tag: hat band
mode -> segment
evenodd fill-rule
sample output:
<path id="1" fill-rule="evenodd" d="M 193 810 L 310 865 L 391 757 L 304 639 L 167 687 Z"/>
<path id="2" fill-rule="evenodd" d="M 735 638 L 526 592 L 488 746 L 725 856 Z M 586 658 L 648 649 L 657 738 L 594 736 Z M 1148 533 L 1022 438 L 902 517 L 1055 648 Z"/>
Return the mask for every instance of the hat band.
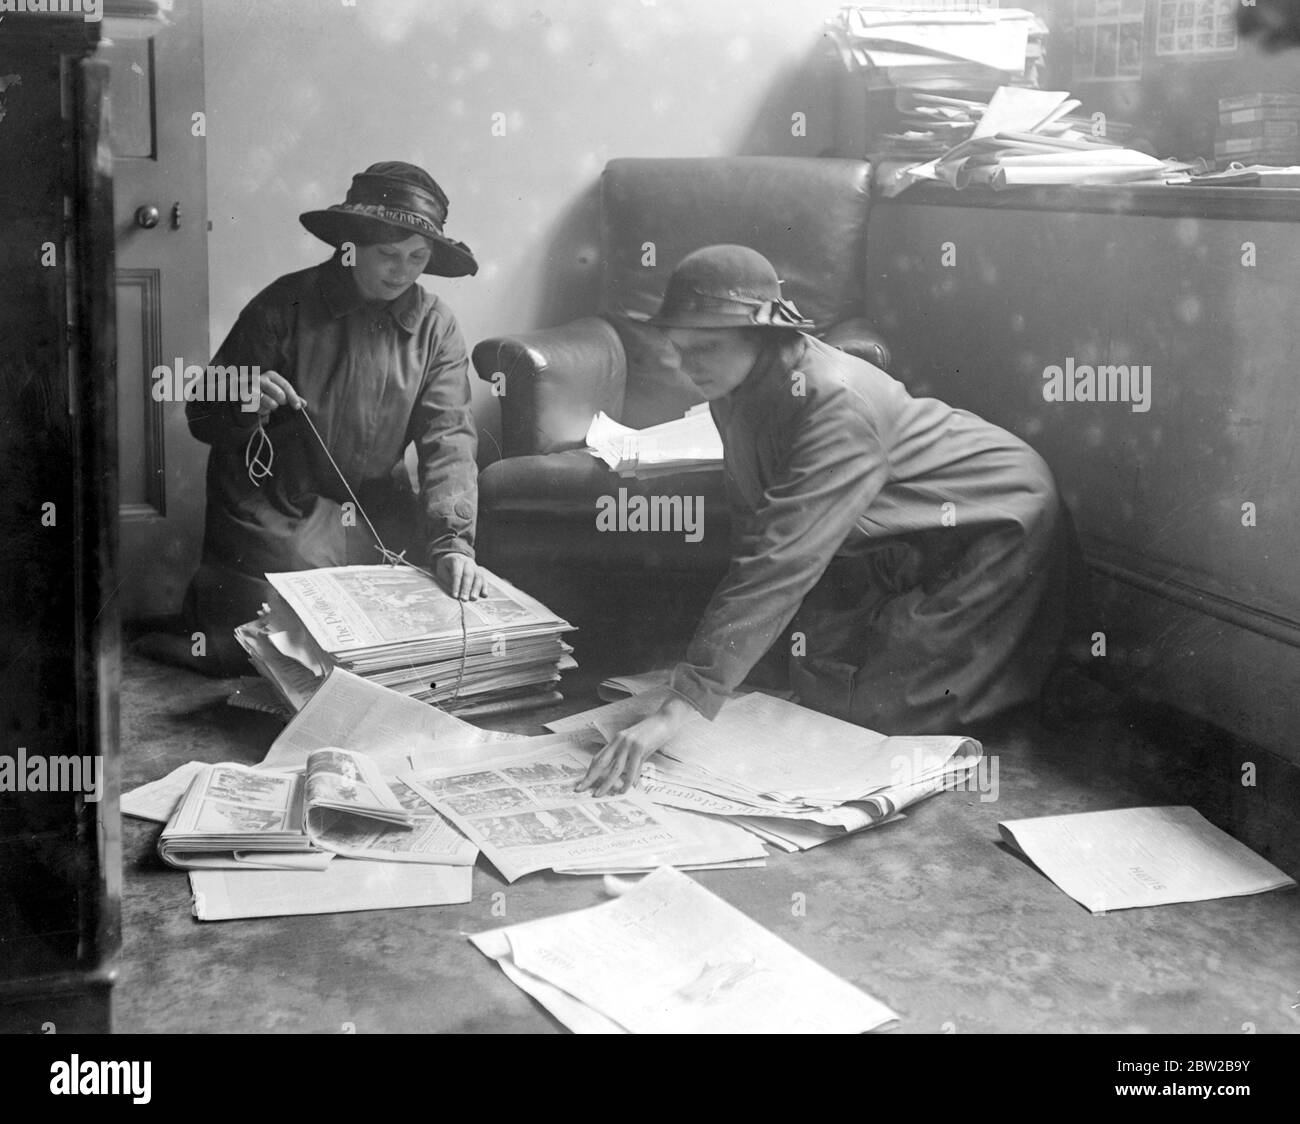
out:
<path id="1" fill-rule="evenodd" d="M 349 213 L 371 218 L 390 224 L 413 227 L 441 238 L 444 234 L 439 227 L 426 217 L 414 212 L 377 204 L 345 203 L 331 210 Z"/>
<path id="2" fill-rule="evenodd" d="M 811 322 L 805 319 L 794 305 L 780 297 L 768 299 L 737 297 L 723 298 L 697 293 L 685 299 L 675 299 L 666 303 L 659 314 L 659 318 L 667 318 L 684 313 L 708 313 L 734 316 L 752 324 L 803 327 L 809 326 Z"/>

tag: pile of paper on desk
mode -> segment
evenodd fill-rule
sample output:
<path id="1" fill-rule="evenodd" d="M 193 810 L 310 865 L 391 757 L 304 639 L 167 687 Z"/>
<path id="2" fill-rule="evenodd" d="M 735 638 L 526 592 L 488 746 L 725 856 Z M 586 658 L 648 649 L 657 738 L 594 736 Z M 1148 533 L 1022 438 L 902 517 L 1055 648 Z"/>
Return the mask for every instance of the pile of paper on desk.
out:
<path id="1" fill-rule="evenodd" d="M 980 764 L 983 750 L 978 742 L 966 737 L 888 737 L 764 693 L 756 692 L 728 700 L 712 722 L 694 715 L 643 769 L 642 789 L 655 803 L 732 819 L 771 844 L 788 851 L 802 850 L 898 818 L 905 807 L 948 788 Z M 547 727 L 559 733 L 593 729 L 607 739 L 658 708 L 664 697 L 663 688 L 656 688 L 584 713 L 550 722 Z"/>
<path id="2" fill-rule="evenodd" d="M 686 876 L 671 869 L 660 869 L 612 901 L 588 909 L 477 934 L 469 938 L 486 955 L 497 962 L 510 980 L 544 1005 L 569 1028 L 580 1033 L 864 1033 L 898 1020 L 892 1010 L 834 975 Z"/>
<path id="3" fill-rule="evenodd" d="M 871 88 L 907 87 L 941 91 L 987 91 L 1000 84 L 1034 84 L 1043 59 L 1047 25 L 1027 9 L 988 7 L 981 10 L 909 10 L 897 4 L 888 7 L 868 5 L 845 7 L 826 21 L 828 37 L 846 70 L 863 72 Z"/>
<path id="4" fill-rule="evenodd" d="M 637 791 L 602 797 L 575 791 L 601 742 L 592 730 L 520 740 L 500 747 L 492 756 L 480 756 L 471 764 L 422 769 L 420 757 L 413 757 L 414 771 L 401 778 L 476 844 L 508 882 L 544 868 L 570 874 L 621 873 L 652 870 L 665 864 L 691 869 L 763 865 L 767 854 L 759 841 L 733 823 L 706 815 L 657 806 Z"/>
<path id="5" fill-rule="evenodd" d="M 600 411 L 594 418 L 586 436 L 587 450 L 620 475 L 644 480 L 687 472 L 710 470 L 720 467 L 723 456 L 721 439 L 707 405 L 702 404 L 691 409 L 684 417 L 640 430 L 621 425 Z"/>
<path id="6" fill-rule="evenodd" d="M 458 714 L 475 715 L 523 709 L 558 701 L 560 671 L 576 666 L 560 635 L 572 627 L 525 593 L 480 567 L 486 579 L 487 597 L 464 603 L 449 596 L 427 574 L 408 566 L 372 565 L 342 567 L 266 575 L 276 594 L 267 614 L 238 628 L 235 634 L 259 671 L 295 709 L 300 709 L 332 668 L 340 667 L 378 684 Z"/>

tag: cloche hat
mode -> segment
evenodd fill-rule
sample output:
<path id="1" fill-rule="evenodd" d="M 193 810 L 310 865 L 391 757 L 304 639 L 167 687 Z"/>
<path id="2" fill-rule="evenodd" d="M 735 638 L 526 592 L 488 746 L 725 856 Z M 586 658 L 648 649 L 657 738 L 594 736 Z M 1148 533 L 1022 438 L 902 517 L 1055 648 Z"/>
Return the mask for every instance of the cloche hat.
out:
<path id="1" fill-rule="evenodd" d="M 336 248 L 346 241 L 366 238 L 367 228 L 396 227 L 428 238 L 433 249 L 423 273 L 452 277 L 476 274 L 478 266 L 469 247 L 446 236 L 442 231 L 448 212 L 448 197 L 429 174 L 415 165 L 396 161 L 375 163 L 353 178 L 344 202 L 326 209 L 306 212 L 299 219 L 309 232 Z"/>
<path id="2" fill-rule="evenodd" d="M 813 322 L 804 318 L 793 304 L 781 297 L 779 280 L 774 267 L 762 254 L 746 246 L 721 244 L 704 247 L 689 254 L 680 261 L 670 276 L 659 312 L 647 322 L 661 328 L 724 328 L 754 326 L 803 329 L 814 327 Z"/>

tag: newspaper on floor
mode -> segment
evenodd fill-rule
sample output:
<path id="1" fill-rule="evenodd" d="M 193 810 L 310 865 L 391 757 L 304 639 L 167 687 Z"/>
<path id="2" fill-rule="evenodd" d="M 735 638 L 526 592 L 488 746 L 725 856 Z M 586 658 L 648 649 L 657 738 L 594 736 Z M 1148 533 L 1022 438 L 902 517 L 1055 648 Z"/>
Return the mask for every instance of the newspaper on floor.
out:
<path id="1" fill-rule="evenodd" d="M 898 1019 L 892 1010 L 821 966 L 682 873 L 662 867 L 619 898 L 591 908 L 471 936 L 473 944 L 504 967 L 508 975 L 575 1031 L 650 1033 L 860 1033 L 874 1030 Z"/>
<path id="2" fill-rule="evenodd" d="M 890 821 L 905 809 L 954 785 L 979 766 L 983 750 L 977 741 L 962 736 L 888 737 L 764 693 L 756 692 L 728 700 L 712 723 L 700 716 L 691 717 L 643 769 L 642 790 L 656 803 L 717 816 L 733 817 L 744 826 L 785 849 L 800 850 Z M 564 732 L 594 731 L 607 740 L 659 707 L 666 691 L 654 687 L 593 710 L 548 723 L 550 729 Z M 782 833 L 781 820 L 789 821 L 790 829 Z"/>
<path id="3" fill-rule="evenodd" d="M 409 758 L 418 753 L 429 765 L 469 763 L 481 756 L 484 745 L 515 740 L 517 735 L 482 730 L 447 713 L 390 690 L 338 667 L 334 669 L 272 744 L 259 769 L 303 768 L 312 752 L 329 744 L 372 758 L 387 776 L 409 771 Z"/>
<path id="4" fill-rule="evenodd" d="M 1116 910 L 1251 895 L 1297 885 L 1294 879 L 1209 822 L 1190 806 L 1134 808 L 1005 821 L 998 825 L 1005 842 L 1025 856 L 1068 895 L 1095 913 Z"/>
<path id="5" fill-rule="evenodd" d="M 140 786 L 120 796 L 120 810 L 123 815 L 165 823 L 171 818 L 197 772 L 205 767 L 206 762 L 192 761 L 179 766 L 163 777 Z"/>
<path id="6" fill-rule="evenodd" d="M 204 921 L 331 913 L 457 904 L 471 901 L 473 866 L 430 866 L 340 859 L 321 871 L 239 870 L 196 870 L 190 872 L 194 917 Z"/>
<path id="7" fill-rule="evenodd" d="M 760 858 L 761 849 L 726 828 L 691 817 L 667 815 L 638 792 L 598 798 L 574 788 L 591 763 L 592 741 L 564 734 L 527 740 L 470 766 L 428 769 L 401 777 L 477 844 L 508 882 L 543 868 L 576 873 L 601 873 L 617 870 L 640 870 L 662 861 L 709 865 Z"/>
<path id="8" fill-rule="evenodd" d="M 387 782 L 394 797 L 412 816 L 410 827 L 394 827 L 354 815 L 328 811 L 319 815 L 313 825 L 313 839 L 316 844 L 344 858 L 459 866 L 472 866 L 478 857 L 478 848 L 410 786 L 395 778 Z"/>
<path id="9" fill-rule="evenodd" d="M 326 822 L 333 824 L 340 814 L 376 821 L 383 827 L 411 831 L 413 816 L 393 794 L 372 760 L 337 748 L 325 748 L 312 753 L 302 773 L 276 772 L 235 765 L 207 765 L 196 771 L 184 797 L 161 834 L 158 845 L 159 855 L 169 864 L 184 868 L 239 866 L 251 861 L 264 865 L 318 865 L 324 861 L 304 857 L 322 851 L 333 851 L 320 830 Z"/>
<path id="10" fill-rule="evenodd" d="M 324 568 L 298 572 L 266 574 L 273 591 L 264 614 L 234 630 L 257 669 L 296 710 L 300 710 L 332 667 L 342 667 L 377 684 L 449 710 L 463 709 L 480 714 L 557 700 L 560 671 L 576 666 L 560 636 L 572 627 L 531 596 L 480 567 L 486 595 L 469 603 L 455 600 L 428 574 L 412 566 L 373 565 Z"/>

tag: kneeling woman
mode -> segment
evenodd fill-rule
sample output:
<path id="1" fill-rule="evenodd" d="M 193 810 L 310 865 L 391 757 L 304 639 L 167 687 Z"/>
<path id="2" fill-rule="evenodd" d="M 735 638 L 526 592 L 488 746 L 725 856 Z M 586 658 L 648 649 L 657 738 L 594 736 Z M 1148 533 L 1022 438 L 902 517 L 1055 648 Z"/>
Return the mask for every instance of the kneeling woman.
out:
<path id="1" fill-rule="evenodd" d="M 801 332 L 810 325 L 780 296 L 776 273 L 766 258 L 742 246 L 712 246 L 686 256 L 671 276 L 658 318 L 680 355 L 681 367 L 708 400 L 723 441 L 725 477 L 735 536 L 730 569 L 713 594 L 660 710 L 622 732 L 597 756 L 581 786 L 602 794 L 634 785 L 645 762 L 696 712 L 710 718 L 761 661 L 788 660 L 789 682 L 801 704 L 886 733 L 962 732 L 1008 707 L 1036 698 L 1061 649 L 1075 558 L 1072 530 L 1045 462 L 1028 446 L 1004 430 L 934 399 L 916 398 L 883 371 Z"/>
<path id="2" fill-rule="evenodd" d="M 472 551 L 477 503 L 476 441 L 464 341 L 450 308 L 415 282 L 419 275 L 470 276 L 478 267 L 468 247 L 443 235 L 449 200 L 429 174 L 410 164 L 387 161 L 356 175 L 344 203 L 300 216 L 305 228 L 337 249 L 331 261 L 280 278 L 249 302 L 212 362 L 218 364 L 261 368 L 261 415 L 232 406 L 193 402 L 186 407 L 192 435 L 210 445 L 204 558 L 186 596 L 187 625 L 207 634 L 208 657 L 189 661 L 211 674 L 237 674 L 246 663 L 231 630 L 255 617 L 269 590 L 264 573 L 381 561 L 367 516 L 387 548 L 431 569 L 447 589 L 464 600 L 483 591 Z M 419 458 L 419 503 L 405 471 L 403 452 L 413 442 Z"/>

